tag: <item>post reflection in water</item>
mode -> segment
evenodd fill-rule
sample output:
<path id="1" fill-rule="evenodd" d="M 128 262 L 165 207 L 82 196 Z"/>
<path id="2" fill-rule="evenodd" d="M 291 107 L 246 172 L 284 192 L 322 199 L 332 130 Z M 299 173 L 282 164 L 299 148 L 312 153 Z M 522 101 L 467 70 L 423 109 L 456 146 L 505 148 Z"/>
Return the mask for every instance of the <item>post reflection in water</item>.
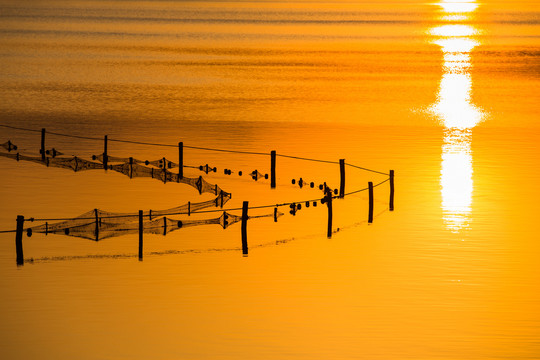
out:
<path id="1" fill-rule="evenodd" d="M 475 38 L 479 31 L 472 26 L 461 23 L 471 18 L 478 5 L 473 1 L 464 2 L 452 1 L 444 1 L 439 4 L 443 12 L 441 19 L 449 24 L 436 27 L 429 30 L 429 35 L 433 37 L 433 42 L 441 47 L 444 63 L 443 67 L 444 73 L 440 82 L 437 102 L 431 106 L 431 111 L 440 119 L 444 129 L 444 140 L 442 148 L 441 179 L 440 177 L 443 216 L 447 229 L 453 232 L 458 232 L 468 227 L 472 208 L 473 178 L 473 170 L 471 144 L 472 138 L 472 130 L 484 117 L 482 110 L 471 103 L 471 91 L 472 87 L 470 54 L 472 49 L 479 44 Z M 458 24 L 450 24 L 453 22 L 461 22 Z"/>

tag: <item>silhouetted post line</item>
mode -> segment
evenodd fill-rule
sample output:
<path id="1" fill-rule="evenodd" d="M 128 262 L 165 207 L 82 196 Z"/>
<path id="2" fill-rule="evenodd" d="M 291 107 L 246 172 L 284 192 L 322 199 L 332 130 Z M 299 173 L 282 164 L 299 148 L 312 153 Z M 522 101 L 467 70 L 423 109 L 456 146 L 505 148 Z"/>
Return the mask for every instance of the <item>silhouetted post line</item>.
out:
<path id="1" fill-rule="evenodd" d="M 108 152 L 107 154 L 108 148 L 108 137 L 106 134 L 104 137 L 104 145 L 103 162 L 103 166 L 106 171 L 108 167 Z"/>
<path id="2" fill-rule="evenodd" d="M 183 177 L 183 142 L 179 142 L 178 144 L 179 156 L 179 165 L 178 179 L 178 183 Z"/>
<path id="3" fill-rule="evenodd" d="M 42 128 L 41 131 L 41 151 L 40 149 L 41 154 L 41 158 L 44 163 L 45 161 L 45 154 L 46 156 L 45 149 L 45 135 L 46 131 L 45 128 Z"/>
<path id="4" fill-rule="evenodd" d="M 276 152 L 277 151 L 273 150 L 271 152 L 271 187 L 272 189 L 276 188 Z"/>
<path id="5" fill-rule="evenodd" d="M 374 206 L 373 189 L 373 182 L 368 182 L 369 196 L 369 206 L 368 219 L 368 223 L 372 223 L 373 221 L 373 210 Z"/>
<path id="6" fill-rule="evenodd" d="M 139 210 L 139 246 L 138 257 L 140 261 L 143 259 L 143 211 L 141 210 Z"/>
<path id="7" fill-rule="evenodd" d="M 274 209 L 274 222 L 277 222 L 277 215 L 278 209 L 276 206 Z"/>
<path id="8" fill-rule="evenodd" d="M 394 170 L 390 170 L 389 177 L 390 175 L 390 195 L 389 206 L 389 210 L 392 211 L 394 210 Z"/>
<path id="9" fill-rule="evenodd" d="M 339 196 L 340 198 L 344 198 L 345 194 L 345 159 L 341 159 L 339 160 L 340 168 L 340 192 Z"/>
<path id="10" fill-rule="evenodd" d="M 18 266 L 23 265 L 24 265 L 23 245 L 22 244 L 23 233 L 24 221 L 25 221 L 24 216 L 18 214 L 17 218 L 16 237 L 15 236 L 16 248 L 16 261 Z"/>
<path id="11" fill-rule="evenodd" d="M 248 201 L 243 201 L 242 216 L 241 230 L 242 238 L 242 251 L 244 256 L 248 256 L 247 232 L 248 209 Z"/>

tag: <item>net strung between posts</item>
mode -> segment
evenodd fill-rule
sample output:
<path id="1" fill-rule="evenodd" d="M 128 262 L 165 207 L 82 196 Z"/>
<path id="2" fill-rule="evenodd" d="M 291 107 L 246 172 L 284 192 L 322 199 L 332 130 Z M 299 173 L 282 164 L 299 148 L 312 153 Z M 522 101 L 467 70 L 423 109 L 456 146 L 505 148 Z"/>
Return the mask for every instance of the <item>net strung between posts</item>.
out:
<path id="1" fill-rule="evenodd" d="M 1 147 L 11 152 L 13 150 L 17 150 L 17 146 L 12 143 L 8 139 L 8 141 L 2 144 L 0 144 L 0 148 Z"/>
<path id="2" fill-rule="evenodd" d="M 165 158 L 150 161 L 146 160 L 142 160 L 134 158 L 124 157 L 117 157 L 109 155 L 108 154 L 107 159 L 109 163 L 113 162 L 122 163 L 128 163 L 132 162 L 138 164 L 151 165 L 155 167 L 162 168 L 164 167 L 164 163 L 166 168 L 173 168 L 178 167 L 178 164 Z M 103 153 L 98 155 L 92 155 L 92 159 L 103 163 Z"/>
<path id="3" fill-rule="evenodd" d="M 210 184 L 200 176 L 197 178 L 181 177 L 180 179 L 178 174 L 170 171 L 166 167 L 170 165 L 171 167 L 177 165 L 164 158 L 160 160 L 151 161 L 143 161 L 130 158 L 121 158 L 108 156 L 109 162 L 121 162 L 117 164 L 108 165 L 108 169 L 121 173 L 131 178 L 138 177 L 144 177 L 156 179 L 165 182 L 173 182 L 186 184 L 198 190 L 200 194 L 205 193 L 211 193 L 218 196 L 222 191 L 230 198 L 230 194 L 225 192 L 216 184 Z M 0 152 L 0 156 L 2 156 L 19 161 L 29 161 L 45 165 L 49 167 L 54 167 L 70 169 L 76 172 L 86 170 L 93 170 L 104 169 L 102 163 L 82 159 L 76 156 L 70 157 L 46 157 L 44 162 L 41 157 L 35 157 L 23 155 L 19 153 L 10 153 Z M 164 160 L 166 164 L 165 168 L 159 166 L 158 168 L 142 165 L 141 163 L 155 165 L 164 164 Z M 95 156 L 96 159 L 103 160 L 103 156 Z"/>
<path id="4" fill-rule="evenodd" d="M 139 218 L 138 214 L 123 214 L 106 212 L 98 209 L 94 209 L 79 216 L 79 217 L 51 224 L 47 223 L 27 229 L 27 233 L 30 235 L 35 232 L 49 234 L 49 233 L 73 236 L 96 241 L 129 234 L 135 234 L 139 232 Z M 143 228 L 143 233 L 160 234 L 165 235 L 171 232 L 187 227 L 206 225 L 219 225 L 225 229 L 229 226 L 242 220 L 242 217 L 224 211 L 219 217 L 199 220 L 173 219 L 166 216 L 152 217 L 151 213 L 164 213 L 181 208 L 191 206 L 188 204 L 179 207 L 167 210 L 148 212 L 144 213 Z M 197 208 L 204 208 L 214 204 L 215 200 L 190 205 L 192 205 Z M 253 216 L 248 219 L 282 216 L 282 213 Z"/>

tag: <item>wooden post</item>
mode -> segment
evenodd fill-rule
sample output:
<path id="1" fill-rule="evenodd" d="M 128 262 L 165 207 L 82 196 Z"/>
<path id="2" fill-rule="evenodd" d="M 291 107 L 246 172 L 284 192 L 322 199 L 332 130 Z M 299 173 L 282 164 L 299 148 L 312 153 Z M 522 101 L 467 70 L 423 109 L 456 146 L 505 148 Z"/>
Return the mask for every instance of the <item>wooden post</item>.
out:
<path id="1" fill-rule="evenodd" d="M 96 242 L 99 241 L 99 225 L 98 210 L 96 209 L 94 209 L 95 217 L 95 240 Z"/>
<path id="2" fill-rule="evenodd" d="M 132 178 L 133 168 L 133 157 L 130 157 L 129 160 L 130 167 L 130 171 L 129 175 L 130 179 Z"/>
<path id="3" fill-rule="evenodd" d="M 23 265 L 24 265 L 24 259 L 22 241 L 23 234 L 24 220 L 25 222 L 24 216 L 19 215 L 17 216 L 16 239 L 15 237 L 16 245 L 16 262 L 18 266 Z"/>
<path id="4" fill-rule="evenodd" d="M 164 156 L 161 161 L 162 161 L 162 165 L 163 165 L 161 169 L 162 171 L 163 178 L 163 182 L 166 183 L 167 179 L 166 161 L 166 160 Z"/>
<path id="5" fill-rule="evenodd" d="M 247 232 L 248 209 L 248 201 L 243 201 L 242 218 L 241 230 L 242 238 L 242 251 L 244 256 L 248 256 Z"/>
<path id="6" fill-rule="evenodd" d="M 163 235 L 166 235 L 167 233 L 167 223 L 165 215 L 163 218 L 163 225 L 164 229 L 163 231 Z"/>
<path id="7" fill-rule="evenodd" d="M 273 150 L 271 152 L 271 187 L 272 189 L 276 188 L 276 152 L 277 151 Z"/>
<path id="8" fill-rule="evenodd" d="M 341 159 L 339 160 L 340 166 L 340 193 L 339 197 L 342 198 L 344 198 L 345 194 L 345 159 Z"/>
<path id="9" fill-rule="evenodd" d="M 390 211 L 394 211 L 394 170 L 390 170 L 390 192 L 389 209 Z"/>
<path id="10" fill-rule="evenodd" d="M 330 238 L 332 237 L 332 219 L 333 215 L 332 206 L 332 192 L 330 188 L 326 187 L 325 189 L 326 195 L 325 195 L 327 207 L 328 207 L 328 220 L 327 237 Z"/>
<path id="11" fill-rule="evenodd" d="M 179 160 L 178 167 L 179 165 L 178 179 L 178 183 L 183 177 L 183 142 L 179 142 L 178 144 L 179 154 Z"/>
<path id="12" fill-rule="evenodd" d="M 104 145 L 103 162 L 103 166 L 106 171 L 108 167 L 108 137 L 106 134 L 104 137 Z"/>
<path id="13" fill-rule="evenodd" d="M 141 262 L 143 258 L 143 211 L 141 210 L 139 210 L 139 246 L 138 257 Z"/>
<path id="14" fill-rule="evenodd" d="M 368 219 L 368 223 L 372 223 L 373 221 L 373 207 L 374 203 L 373 198 L 373 182 L 369 182 L 368 184 L 369 194 L 369 206 Z"/>
<path id="15" fill-rule="evenodd" d="M 42 128 L 41 133 L 41 148 L 40 153 L 41 151 L 41 157 L 42 161 L 45 161 L 46 154 L 45 149 L 45 135 L 46 131 L 45 128 Z"/>

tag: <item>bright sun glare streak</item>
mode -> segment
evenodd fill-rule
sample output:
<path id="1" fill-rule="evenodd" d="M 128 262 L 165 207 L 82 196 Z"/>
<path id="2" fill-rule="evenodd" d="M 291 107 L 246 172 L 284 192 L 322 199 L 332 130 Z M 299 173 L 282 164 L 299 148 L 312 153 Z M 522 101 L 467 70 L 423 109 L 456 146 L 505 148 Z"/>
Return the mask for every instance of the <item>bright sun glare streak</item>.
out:
<path id="1" fill-rule="evenodd" d="M 449 231 L 457 232 L 468 226 L 472 204 L 473 182 L 473 171 L 471 146 L 472 130 L 483 118 L 483 112 L 471 102 L 472 82 L 470 72 L 471 67 L 470 52 L 478 43 L 473 37 L 478 35 L 478 30 L 471 26 L 462 24 L 448 24 L 429 29 L 428 34 L 433 37 L 433 42 L 441 47 L 444 62 L 443 67 L 444 73 L 440 82 L 437 102 L 431 107 L 431 111 L 440 119 L 445 128 L 444 144 L 442 149 L 441 176 L 440 182 L 441 188 L 443 218 Z M 440 4 L 446 16 L 442 18 L 446 21 L 455 21 L 454 17 L 459 17 L 459 21 L 467 20 L 478 5 L 472 1 L 442 1 Z"/>
<path id="2" fill-rule="evenodd" d="M 478 31 L 471 26 L 465 25 L 443 25 L 431 29 L 429 32 L 432 36 L 457 38 L 455 37 L 468 37 L 472 36 L 477 35 Z"/>
<path id="3" fill-rule="evenodd" d="M 442 8 L 445 13 L 470 13 L 476 10 L 478 6 L 474 0 L 469 1 L 443 1 L 438 5 Z"/>
<path id="4" fill-rule="evenodd" d="M 459 230 L 468 226 L 469 216 L 471 210 L 473 186 L 473 172 L 471 148 L 471 134 L 470 129 L 447 129 L 445 134 L 441 166 L 441 189 L 442 201 L 441 205 L 444 212 L 444 220 L 448 229 L 454 232 L 458 232 Z"/>

